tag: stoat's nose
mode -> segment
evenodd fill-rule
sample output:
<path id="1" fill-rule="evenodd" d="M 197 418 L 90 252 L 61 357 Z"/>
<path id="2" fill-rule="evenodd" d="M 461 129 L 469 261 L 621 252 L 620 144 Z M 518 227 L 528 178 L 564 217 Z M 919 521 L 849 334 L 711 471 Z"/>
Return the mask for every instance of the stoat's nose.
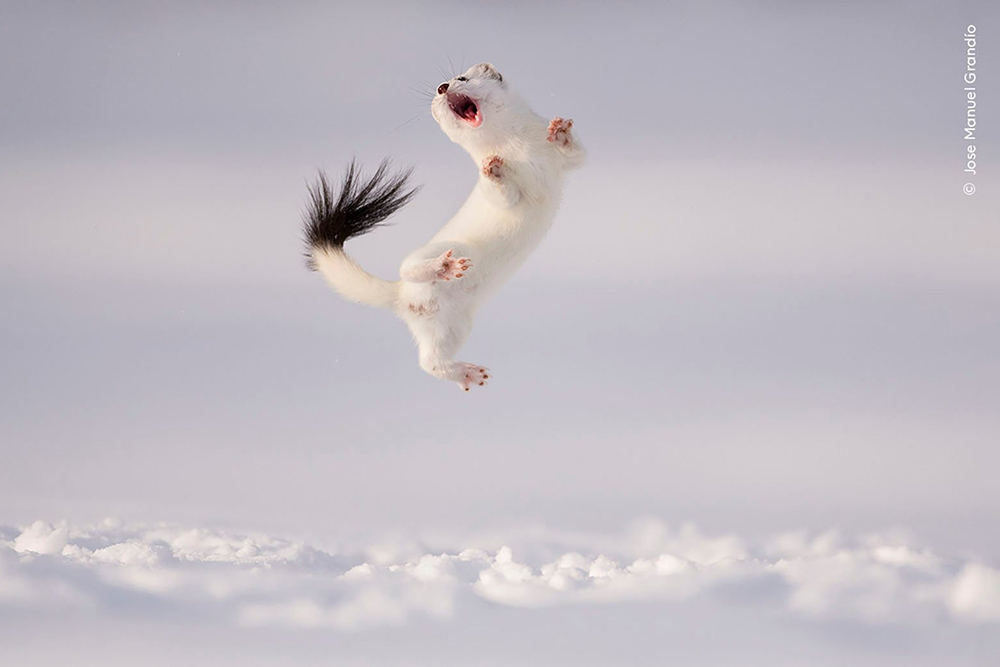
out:
<path id="1" fill-rule="evenodd" d="M 449 83 L 443 83 L 438 86 L 437 91 L 438 94 L 443 94 L 447 91 L 449 87 Z"/>

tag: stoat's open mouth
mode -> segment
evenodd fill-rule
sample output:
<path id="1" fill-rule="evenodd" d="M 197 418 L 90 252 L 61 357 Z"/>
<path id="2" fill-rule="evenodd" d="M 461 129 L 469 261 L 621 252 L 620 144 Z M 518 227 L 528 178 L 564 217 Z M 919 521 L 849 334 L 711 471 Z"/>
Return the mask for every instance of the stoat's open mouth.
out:
<path id="1" fill-rule="evenodd" d="M 461 94 L 448 94 L 447 101 L 450 108 L 458 117 L 467 122 L 474 127 L 480 126 L 482 122 L 482 116 L 476 102 L 468 96 Z"/>

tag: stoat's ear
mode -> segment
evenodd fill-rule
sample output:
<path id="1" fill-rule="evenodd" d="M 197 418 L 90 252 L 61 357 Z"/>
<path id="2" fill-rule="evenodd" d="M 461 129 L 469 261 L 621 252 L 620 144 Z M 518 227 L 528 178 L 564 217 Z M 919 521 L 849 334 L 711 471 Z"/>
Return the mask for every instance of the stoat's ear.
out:
<path id="1" fill-rule="evenodd" d="M 492 79 L 502 82 L 504 77 L 496 70 L 492 64 L 488 63 L 480 63 L 473 68 L 476 74 L 477 75 L 483 78 Z"/>

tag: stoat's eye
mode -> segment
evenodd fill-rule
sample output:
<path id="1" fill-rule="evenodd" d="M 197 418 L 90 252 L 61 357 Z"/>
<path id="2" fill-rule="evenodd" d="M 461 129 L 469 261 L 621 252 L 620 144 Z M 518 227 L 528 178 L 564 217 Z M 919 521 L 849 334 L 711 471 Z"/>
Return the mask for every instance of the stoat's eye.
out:
<path id="1" fill-rule="evenodd" d="M 461 76 L 459 76 L 454 80 L 463 82 L 468 81 L 467 77 Z"/>

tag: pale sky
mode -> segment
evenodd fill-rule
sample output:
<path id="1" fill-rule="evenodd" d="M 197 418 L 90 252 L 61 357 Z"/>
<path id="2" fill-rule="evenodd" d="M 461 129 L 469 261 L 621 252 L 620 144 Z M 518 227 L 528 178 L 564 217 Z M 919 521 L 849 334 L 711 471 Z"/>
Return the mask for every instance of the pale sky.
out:
<path id="1" fill-rule="evenodd" d="M 999 454 L 1000 192 L 995 79 L 980 83 L 982 143 L 975 196 L 963 195 L 965 26 L 979 26 L 981 62 L 997 63 L 998 10 L 993 3 L 864 3 L 412 4 L 97 3 L 3 4 L 0 10 L 0 212 L 5 234 L 0 249 L 0 378 L 0 619 L 1 652 L 31 664 L 98 661 L 102 641 L 65 653 L 45 643 L 48 636 L 113 636 L 128 627 L 135 650 L 157 653 L 166 664 L 194 658 L 162 650 L 175 620 L 192 647 L 212 640 L 266 663 L 276 646 L 298 646 L 301 664 L 319 664 L 339 645 L 343 664 L 526 663 L 516 644 L 498 649 L 505 632 L 520 636 L 538 663 L 666 664 L 649 634 L 669 624 L 679 664 L 725 664 L 749 654 L 768 664 L 915 664 L 914 646 L 929 664 L 988 664 L 1000 618 Z M 467 395 L 422 373 L 405 327 L 390 315 L 344 302 L 304 267 L 299 227 L 306 182 L 320 166 L 337 175 L 352 156 L 370 166 L 387 156 L 414 169 L 423 191 L 384 228 L 347 246 L 363 265 L 386 278 L 457 209 L 477 176 L 469 159 L 437 129 L 419 92 L 480 60 L 492 62 L 540 114 L 572 117 L 590 160 L 569 182 L 555 228 L 534 256 L 483 310 L 462 356 L 493 369 L 490 387 Z M 787 554 L 820 554 L 816 580 L 840 580 L 821 560 L 841 548 L 859 558 L 861 604 L 809 587 L 812 575 L 741 573 L 736 593 L 695 580 L 688 595 L 612 596 L 613 603 L 579 604 L 590 592 L 524 607 L 495 601 L 462 566 L 447 572 L 443 607 L 406 606 L 415 592 L 395 580 L 362 591 L 386 602 L 361 631 L 334 620 L 288 630 L 302 582 L 285 573 L 224 608 L 173 590 L 202 590 L 202 565 L 170 569 L 189 543 L 142 532 L 159 522 L 217 545 L 249 533 L 306 544 L 333 558 L 322 572 L 482 548 L 493 568 L 505 543 L 535 572 L 571 551 L 595 562 L 638 520 L 738 541 L 725 558 L 773 565 Z M 613 554 L 623 564 L 668 553 L 698 569 L 707 563 L 666 541 L 651 551 L 622 547 Z M 869 574 L 905 544 L 923 570 Z M 109 574 L 92 551 L 117 543 L 115 554 L 152 553 Z M 814 546 L 769 552 L 774 536 L 798 531 Z M 238 621 L 265 618 L 270 648 Z M 68 599 L 101 611 L 84 621 Z M 831 553 L 809 541 L 839 534 Z M 556 638 L 583 632 L 589 636 L 568 648 Z M 155 573 L 142 587 L 128 566 Z M 977 591 L 970 602 L 956 592 L 965 581 Z M 289 559 L 295 573 L 320 567 Z M 885 608 L 874 621 L 858 609 Z M 758 603 L 775 617 L 753 616 Z"/>

